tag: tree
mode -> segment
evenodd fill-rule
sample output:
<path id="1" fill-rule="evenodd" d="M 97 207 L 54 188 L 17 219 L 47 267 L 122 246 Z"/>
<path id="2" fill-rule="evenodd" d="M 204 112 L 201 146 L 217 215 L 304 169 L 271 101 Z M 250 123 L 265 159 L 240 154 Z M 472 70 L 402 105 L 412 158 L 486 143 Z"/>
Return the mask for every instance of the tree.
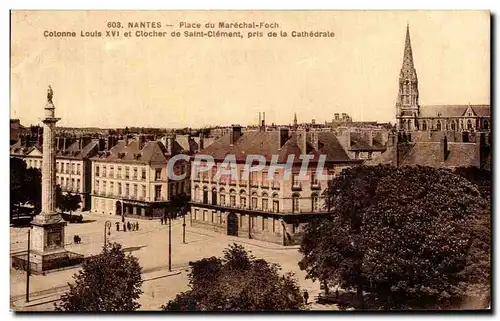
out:
<path id="1" fill-rule="evenodd" d="M 27 168 L 26 164 L 22 159 L 14 157 L 10 157 L 10 171 L 11 193 L 10 203 L 11 205 L 11 212 L 16 210 L 23 204 L 33 205 L 35 214 L 39 213 L 41 209 L 41 172 L 35 168 Z"/>
<path id="2" fill-rule="evenodd" d="M 234 244 L 225 250 L 222 258 L 211 257 L 194 262 L 190 262 L 191 270 L 189 274 L 189 290 L 178 295 L 161 308 L 167 311 L 259 311 L 282 310 L 295 310 L 303 308 L 304 304 L 301 291 L 291 273 L 280 275 L 280 265 L 269 263 L 262 259 L 256 258 L 239 245 Z"/>
<path id="3" fill-rule="evenodd" d="M 72 212 L 78 209 L 80 205 L 81 201 L 81 196 L 78 194 L 73 194 L 68 192 L 67 194 L 62 194 L 61 190 L 59 186 L 57 186 L 56 189 L 56 202 L 57 206 L 63 213 L 68 212 L 69 212 L 70 216 L 69 216 L 71 221 L 71 218 Z"/>
<path id="4" fill-rule="evenodd" d="M 341 176 L 333 180 L 325 194 L 331 215 L 313 222 L 306 227 L 300 251 L 304 256 L 298 266 L 307 272 L 307 277 L 338 285 L 347 290 L 357 290 L 358 308 L 364 308 L 363 291 L 367 292 L 376 297 L 379 307 L 388 308 L 443 308 L 464 300 L 470 284 L 489 284 L 489 272 L 487 264 L 489 256 L 488 240 L 489 231 L 487 203 L 473 184 L 448 170 L 423 167 L 412 167 L 396 168 L 388 166 L 350 168 L 344 171 Z M 482 272 L 475 276 L 467 270 L 467 266 L 482 266 Z M 479 230 L 486 234 L 480 243 L 473 239 Z"/>
<path id="5" fill-rule="evenodd" d="M 115 243 L 111 244 L 107 244 L 99 255 L 93 256 L 85 260 L 80 271 L 73 276 L 74 284 L 69 284 L 70 290 L 61 297 L 61 303 L 56 306 L 56 311 L 133 311 L 139 308 L 140 304 L 136 301 L 142 293 L 141 287 L 142 283 L 141 273 L 142 269 L 138 262 L 137 258 L 129 254 L 126 256 L 120 244 Z"/>

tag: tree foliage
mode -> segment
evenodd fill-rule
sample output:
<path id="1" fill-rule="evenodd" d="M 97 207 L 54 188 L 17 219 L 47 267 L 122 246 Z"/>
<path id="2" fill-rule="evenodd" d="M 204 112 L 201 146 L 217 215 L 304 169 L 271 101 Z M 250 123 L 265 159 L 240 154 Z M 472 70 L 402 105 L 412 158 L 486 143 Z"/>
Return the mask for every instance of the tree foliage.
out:
<path id="1" fill-rule="evenodd" d="M 74 280 L 74 284 L 69 284 L 70 290 L 61 297 L 61 303 L 55 307 L 57 311 L 132 311 L 139 309 L 140 305 L 137 300 L 142 292 L 141 287 L 142 283 L 141 272 L 142 269 L 138 262 L 137 258 L 130 254 L 126 255 L 118 242 L 104 246 L 100 254 L 89 258 L 84 262 L 80 271 L 73 276 Z"/>
<path id="2" fill-rule="evenodd" d="M 41 208 L 41 172 L 35 168 L 27 168 L 26 164 L 22 159 L 14 157 L 10 157 L 10 182 L 11 186 L 10 191 L 10 198 L 11 212 L 15 211 L 21 204 L 28 204 L 33 206 L 36 214 L 40 212 Z"/>
<path id="3" fill-rule="evenodd" d="M 363 307 L 363 290 L 375 295 L 381 308 L 434 308 L 447 307 L 466 298 L 471 284 L 489 284 L 489 213 L 486 200 L 480 195 L 477 186 L 448 170 L 423 167 L 395 168 L 388 166 L 350 168 L 344 171 L 341 176 L 333 180 L 325 193 L 327 204 L 332 210 L 329 216 L 312 222 L 306 228 L 300 250 L 304 257 L 298 265 L 307 272 L 307 277 L 325 283 L 338 285 L 345 289 L 358 291 L 359 307 Z M 484 234 L 480 242 L 476 238 L 479 231 Z M 471 272 L 472 267 L 482 268 Z"/>
<path id="4" fill-rule="evenodd" d="M 81 201 L 81 196 L 78 194 L 74 194 L 72 193 L 62 194 L 59 189 L 59 192 L 56 192 L 56 199 L 57 199 L 56 203 L 58 208 L 64 213 L 69 212 L 71 215 L 71 213 L 79 208 Z"/>
<path id="5" fill-rule="evenodd" d="M 182 194 L 174 195 L 171 196 L 170 201 L 167 206 L 167 215 L 171 218 L 173 219 L 187 215 L 188 212 L 189 214 L 189 205 L 190 197 L 183 193 Z"/>
<path id="6" fill-rule="evenodd" d="M 222 258 L 211 257 L 194 262 L 190 262 L 191 270 L 189 277 L 189 290 L 180 294 L 161 308 L 167 311 L 258 311 L 281 310 L 294 310 L 303 308 L 304 304 L 300 289 L 292 274 L 280 275 L 280 265 L 269 263 L 262 259 L 256 258 L 239 245 L 234 244 L 225 250 Z"/>

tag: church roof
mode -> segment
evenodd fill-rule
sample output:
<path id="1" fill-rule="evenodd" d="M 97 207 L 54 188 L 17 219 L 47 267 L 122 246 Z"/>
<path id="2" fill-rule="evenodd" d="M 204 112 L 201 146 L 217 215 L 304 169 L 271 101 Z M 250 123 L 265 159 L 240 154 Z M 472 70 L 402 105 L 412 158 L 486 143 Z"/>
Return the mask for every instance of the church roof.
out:
<path id="1" fill-rule="evenodd" d="M 473 143 L 460 143 L 448 142 L 448 149 L 449 153 L 446 160 L 444 160 L 443 148 L 440 142 L 418 142 L 404 158 L 401 163 L 402 166 L 418 165 L 443 168 L 441 167 L 449 168 L 475 166 L 479 167 L 479 153 L 477 145 Z"/>
<path id="2" fill-rule="evenodd" d="M 464 116 L 469 106 L 477 116 L 483 117 L 491 115 L 490 105 L 429 105 L 425 106 L 420 106 L 420 117 L 457 117 Z"/>

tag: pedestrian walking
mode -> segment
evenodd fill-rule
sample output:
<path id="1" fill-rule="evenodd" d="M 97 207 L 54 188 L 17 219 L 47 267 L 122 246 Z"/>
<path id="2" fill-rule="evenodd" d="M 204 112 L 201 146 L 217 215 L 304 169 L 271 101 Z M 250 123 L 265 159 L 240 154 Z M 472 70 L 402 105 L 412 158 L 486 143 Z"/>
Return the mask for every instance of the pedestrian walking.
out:
<path id="1" fill-rule="evenodd" d="M 160 219 L 161 221 L 161 225 L 163 225 L 164 221 L 162 216 Z"/>
<path id="2" fill-rule="evenodd" d="M 308 303 L 308 301 L 309 295 L 306 289 L 303 294 L 304 299 L 306 306 Z"/>
<path id="3" fill-rule="evenodd" d="M 139 230 L 139 222 L 135 223 L 137 224 L 137 230 Z"/>
<path id="4" fill-rule="evenodd" d="M 123 230 L 126 232 L 127 231 L 126 226 L 125 222 L 124 224 L 123 222 Z"/>
<path id="5" fill-rule="evenodd" d="M 116 222 L 116 231 L 119 231 L 120 229 L 120 223 L 118 222 Z"/>
<path id="6" fill-rule="evenodd" d="M 129 232 L 131 230 L 131 226 L 130 222 L 127 222 L 127 228 Z"/>

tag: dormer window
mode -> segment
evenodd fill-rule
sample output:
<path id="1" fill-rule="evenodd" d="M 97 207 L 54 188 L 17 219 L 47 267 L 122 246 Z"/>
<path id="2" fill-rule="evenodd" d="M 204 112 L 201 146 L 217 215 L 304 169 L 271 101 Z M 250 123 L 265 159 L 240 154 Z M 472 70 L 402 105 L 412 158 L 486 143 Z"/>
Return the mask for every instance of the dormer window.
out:
<path id="1" fill-rule="evenodd" d="M 472 112 L 468 112 L 468 116 L 471 117 L 472 116 Z"/>

